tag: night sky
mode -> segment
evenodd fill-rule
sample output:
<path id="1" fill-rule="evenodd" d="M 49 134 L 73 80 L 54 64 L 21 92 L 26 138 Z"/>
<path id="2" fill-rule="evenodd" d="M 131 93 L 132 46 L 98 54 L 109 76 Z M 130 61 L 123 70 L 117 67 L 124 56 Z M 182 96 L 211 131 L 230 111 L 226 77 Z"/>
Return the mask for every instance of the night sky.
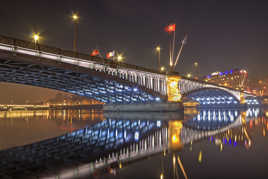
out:
<path id="1" fill-rule="evenodd" d="M 1 23 L 0 34 L 26 40 L 30 40 L 32 32 L 40 32 L 43 38 L 40 43 L 67 49 L 72 49 L 73 31 L 73 25 L 70 19 L 71 12 L 79 12 L 80 17 L 78 48 L 80 52 L 90 53 L 92 49 L 98 48 L 103 55 L 112 49 L 124 54 L 127 63 L 153 68 L 157 68 L 157 61 L 154 49 L 156 45 L 160 44 L 162 48 L 161 64 L 168 65 L 169 36 L 164 30 L 165 26 L 171 23 L 176 23 L 176 53 L 184 34 L 188 33 L 188 39 L 176 71 L 183 73 L 192 72 L 195 60 L 199 63 L 200 75 L 205 75 L 215 71 L 223 71 L 235 68 L 243 68 L 249 71 L 249 78 L 262 78 L 268 75 L 267 65 L 268 65 L 267 37 L 268 27 L 268 1 L 262 0 L 203 0 L 199 1 L 181 0 L 92 0 L 57 0 L 49 0 L 43 1 L 29 0 L 25 1 L 19 0 L 2 0 L 0 8 L 0 19 Z M 18 96 L 18 91 L 14 86 L 9 86 L 9 94 L 0 94 L 1 102 L 10 101 L 10 95 L 18 101 L 23 101 L 27 98 L 35 99 L 28 88 L 22 87 L 24 91 L 23 95 Z M 47 97 L 53 93 L 46 90 L 36 89 L 37 94 Z M 5 91 L 8 86 L 0 83 L 0 91 Z"/>

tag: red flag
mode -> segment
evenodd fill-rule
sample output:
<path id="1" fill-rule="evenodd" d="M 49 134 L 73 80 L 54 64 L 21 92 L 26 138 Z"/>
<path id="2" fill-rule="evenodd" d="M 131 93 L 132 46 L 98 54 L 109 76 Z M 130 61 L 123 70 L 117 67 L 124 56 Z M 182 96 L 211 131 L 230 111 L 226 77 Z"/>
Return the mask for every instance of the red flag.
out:
<path id="1" fill-rule="evenodd" d="M 95 56 L 99 55 L 99 51 L 96 49 L 94 49 L 91 54 L 91 56 Z"/>
<path id="2" fill-rule="evenodd" d="M 107 59 L 108 59 L 114 56 L 115 55 L 115 51 L 112 51 L 106 54 Z"/>
<path id="3" fill-rule="evenodd" d="M 171 24 L 167 26 L 166 25 L 165 30 L 167 32 L 174 32 L 176 28 L 176 24 Z"/>

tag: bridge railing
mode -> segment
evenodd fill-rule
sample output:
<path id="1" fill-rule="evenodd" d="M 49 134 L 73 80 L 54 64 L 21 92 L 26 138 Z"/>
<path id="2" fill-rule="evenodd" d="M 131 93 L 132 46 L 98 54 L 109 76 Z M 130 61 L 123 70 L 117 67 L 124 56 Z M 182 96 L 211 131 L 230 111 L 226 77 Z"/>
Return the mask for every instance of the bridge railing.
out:
<path id="1" fill-rule="evenodd" d="M 60 56 L 64 56 L 71 57 L 77 60 L 81 59 L 91 61 L 102 64 L 105 64 L 113 66 L 113 65 L 119 67 L 142 71 L 159 74 L 165 74 L 165 73 L 155 70 L 142 67 L 131 64 L 129 64 L 122 62 L 115 62 L 111 60 L 94 56 L 91 56 L 83 53 L 71 51 L 69 50 L 63 50 L 63 49 L 45 45 L 37 44 L 27 41 L 13 38 L 7 37 L 0 35 L 0 43 L 15 46 L 21 47 L 29 49 L 36 50 L 49 53 L 56 54 Z"/>
<path id="2" fill-rule="evenodd" d="M 115 61 L 80 53 L 72 52 L 74 51 L 63 50 L 59 48 L 52 47 L 45 45 L 36 44 L 32 42 L 6 37 L 0 35 L 0 49 L 12 51 L 19 53 L 30 55 L 37 56 L 49 59 L 72 64 L 84 67 L 116 76 L 121 79 L 132 83 L 139 86 L 152 91 L 153 92 L 159 93 L 164 96 L 166 95 L 165 74 L 161 73 L 157 71 L 138 66 Z M 143 81 L 140 81 L 142 77 Z"/>

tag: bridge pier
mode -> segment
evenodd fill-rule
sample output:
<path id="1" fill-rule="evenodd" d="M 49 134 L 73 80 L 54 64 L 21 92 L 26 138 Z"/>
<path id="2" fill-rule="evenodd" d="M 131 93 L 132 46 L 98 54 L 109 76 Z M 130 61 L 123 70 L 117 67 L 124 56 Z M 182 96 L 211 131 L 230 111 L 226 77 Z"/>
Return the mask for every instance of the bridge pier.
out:
<path id="1" fill-rule="evenodd" d="M 103 111 L 106 112 L 183 112 L 184 108 L 182 104 L 183 103 L 171 103 L 167 102 L 169 103 L 150 103 L 132 104 L 107 104 L 103 105 Z"/>

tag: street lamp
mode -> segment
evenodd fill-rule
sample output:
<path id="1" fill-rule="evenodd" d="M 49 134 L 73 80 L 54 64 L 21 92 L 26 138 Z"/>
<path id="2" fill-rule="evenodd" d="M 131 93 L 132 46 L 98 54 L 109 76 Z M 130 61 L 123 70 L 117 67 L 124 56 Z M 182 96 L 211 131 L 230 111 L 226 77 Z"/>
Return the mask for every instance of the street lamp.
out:
<path id="1" fill-rule="evenodd" d="M 76 13 L 72 14 L 72 19 L 74 22 L 78 21 L 79 17 L 78 14 L 74 14 Z"/>
<path id="2" fill-rule="evenodd" d="M 161 47 L 158 45 L 155 50 L 156 50 L 156 53 L 158 53 L 158 69 L 160 69 L 160 57 Z"/>
<path id="3" fill-rule="evenodd" d="M 78 14 L 77 13 L 73 13 L 71 17 L 74 24 L 74 32 L 73 47 L 73 51 L 76 52 L 77 52 L 77 47 L 78 33 L 78 28 L 79 18 L 80 18 Z"/>
<path id="4" fill-rule="evenodd" d="M 186 76 L 188 77 L 186 78 L 191 78 L 192 76 L 191 72 L 190 74 L 189 72 Z"/>
<path id="5" fill-rule="evenodd" d="M 160 179 L 164 179 L 164 174 L 162 172 L 160 175 Z"/>
<path id="6" fill-rule="evenodd" d="M 164 72 L 165 71 L 165 67 L 163 65 L 160 69 L 161 72 Z"/>
<path id="7" fill-rule="evenodd" d="M 40 38 L 40 36 L 38 34 L 34 34 L 33 37 L 35 43 L 37 43 Z"/>
<path id="8" fill-rule="evenodd" d="M 124 58 L 122 54 L 118 54 L 117 59 L 118 62 L 122 62 Z"/>
<path id="9" fill-rule="evenodd" d="M 35 50 L 37 47 L 37 45 L 40 39 L 40 37 L 39 33 L 34 33 L 32 36 L 33 41 L 34 39 L 35 46 Z"/>
<path id="10" fill-rule="evenodd" d="M 199 68 L 199 63 L 198 62 L 194 62 L 194 74 L 198 80 L 199 76 L 199 74 L 198 71 L 199 73 L 198 66 Z"/>

